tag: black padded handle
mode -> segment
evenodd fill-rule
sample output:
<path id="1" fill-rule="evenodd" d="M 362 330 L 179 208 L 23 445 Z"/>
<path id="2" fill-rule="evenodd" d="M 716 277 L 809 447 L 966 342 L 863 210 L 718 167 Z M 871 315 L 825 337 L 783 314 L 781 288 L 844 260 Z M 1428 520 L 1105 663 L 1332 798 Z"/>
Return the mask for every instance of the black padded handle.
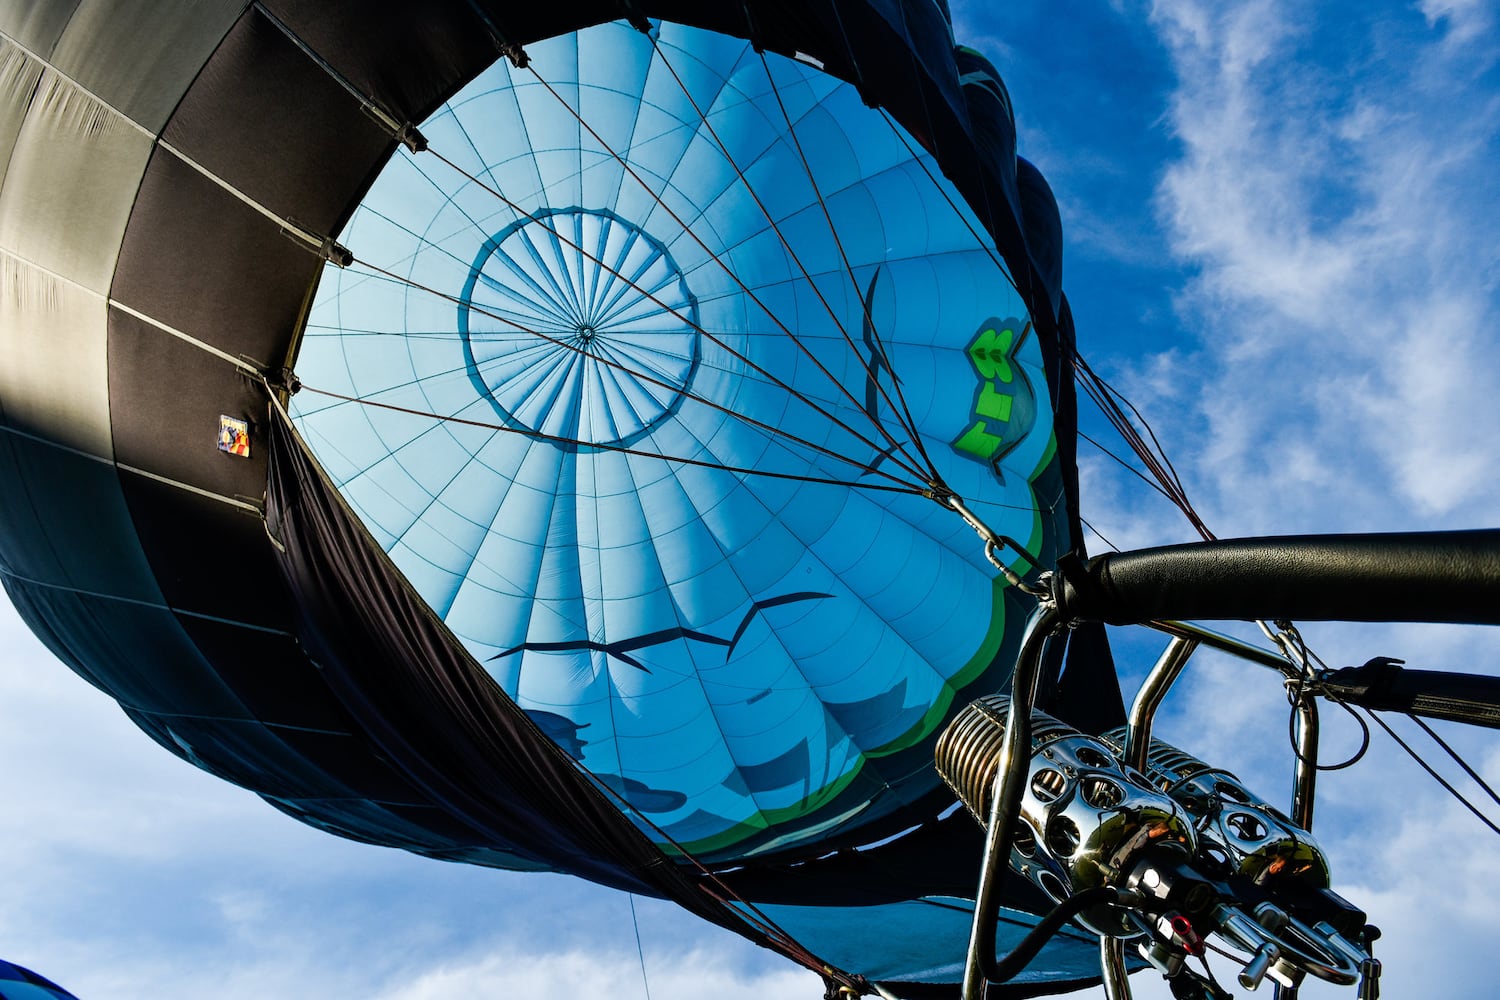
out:
<path id="1" fill-rule="evenodd" d="M 1500 624 L 1500 529 L 1470 531 L 1384 534 L 1286 536 L 1223 540 L 1108 554 L 1059 571 L 1053 578 L 1053 595 L 1064 617 L 1122 625 L 1173 619 L 1390 621 Z"/>
<path id="2" fill-rule="evenodd" d="M 1472 674 L 1404 669 L 1399 660 L 1381 657 L 1371 660 L 1361 667 L 1347 667 L 1322 678 L 1322 690 L 1343 702 L 1381 711 L 1391 711 L 1468 724 L 1500 730 L 1500 677 Z"/>

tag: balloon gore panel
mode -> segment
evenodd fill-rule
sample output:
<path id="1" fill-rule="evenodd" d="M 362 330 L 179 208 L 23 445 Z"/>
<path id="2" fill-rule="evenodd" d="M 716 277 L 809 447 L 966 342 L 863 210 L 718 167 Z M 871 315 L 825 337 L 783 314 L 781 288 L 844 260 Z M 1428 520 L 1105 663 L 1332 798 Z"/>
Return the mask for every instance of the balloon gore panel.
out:
<path id="1" fill-rule="evenodd" d="M 529 70 L 499 61 L 419 125 L 432 152 L 396 152 L 340 236 L 360 263 L 325 272 L 296 364 L 308 392 L 296 397 L 295 423 L 364 523 L 434 611 L 548 736 L 621 797 L 652 836 L 712 858 L 788 848 L 874 821 L 935 788 L 929 744 L 962 690 L 1002 684 L 1007 595 L 969 527 L 922 492 L 940 482 L 966 498 L 992 527 L 1042 553 L 1058 546 L 1056 449 L 1040 349 L 1025 305 L 980 225 L 917 142 L 846 83 L 728 37 L 664 22 L 651 36 L 611 23 L 528 46 Z"/>

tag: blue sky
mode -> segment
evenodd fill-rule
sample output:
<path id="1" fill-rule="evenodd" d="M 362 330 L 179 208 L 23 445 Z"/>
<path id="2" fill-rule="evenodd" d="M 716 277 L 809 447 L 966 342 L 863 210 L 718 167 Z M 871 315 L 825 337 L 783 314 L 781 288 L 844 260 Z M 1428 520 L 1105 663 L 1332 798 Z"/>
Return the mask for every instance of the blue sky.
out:
<path id="1" fill-rule="evenodd" d="M 1116 1 L 1068 4 L 955 2 L 958 39 L 990 54 L 1012 90 L 1023 153 L 1042 167 L 1060 200 L 1067 242 L 1065 278 L 1086 356 L 1148 415 L 1207 521 L 1220 535 L 1475 527 L 1500 525 L 1494 475 L 1500 467 L 1500 241 L 1493 230 L 1500 213 L 1500 33 L 1494 4 L 1478 0 L 1304 4 Z M 0 954 L 55 978 L 86 1000 L 146 998 L 556 996 L 601 986 L 613 997 L 647 997 L 628 898 L 569 879 L 467 869 L 340 841 L 305 828 L 158 750 L 106 700 L 51 659 L 6 608 L 0 611 L 0 877 Z M 1336 886 L 1382 924 L 1387 995 L 1492 996 L 1488 958 L 1500 844 L 1378 735 L 1367 760 L 1322 782 L 1317 831 L 1333 857 Z M 1289 782 L 1280 686 L 1224 661 L 1205 661 L 1169 703 L 1162 735 L 1235 771 L 1276 801 Z M 650 997 L 814 997 L 816 979 L 660 904 L 637 900 Z M 1500 645 L 1493 629 L 1307 626 L 1307 638 L 1335 666 L 1390 654 L 1419 665 L 1493 673 Z M 1190 539 L 1188 525 L 1097 455 L 1083 451 L 1084 514 L 1121 548 Z M 1500 741 L 1461 731 L 1455 738 L 1483 773 L 1500 776 Z M 1329 713 L 1325 752 L 1331 760 L 1357 745 L 1354 727 Z"/>

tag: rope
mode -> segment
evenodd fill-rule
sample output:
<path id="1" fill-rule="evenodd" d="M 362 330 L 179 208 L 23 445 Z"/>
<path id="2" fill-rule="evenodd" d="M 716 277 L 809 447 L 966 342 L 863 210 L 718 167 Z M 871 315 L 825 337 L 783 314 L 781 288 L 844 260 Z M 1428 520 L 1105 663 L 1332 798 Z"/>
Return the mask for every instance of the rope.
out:
<path id="1" fill-rule="evenodd" d="M 667 461 L 679 464 L 716 469 L 736 474 L 888 492 L 921 495 L 923 491 L 917 488 L 853 482 L 832 478 L 809 476 L 736 466 L 678 456 L 672 456 L 614 445 L 594 444 L 532 430 L 526 430 L 483 421 L 444 415 L 336 392 L 305 385 L 303 391 L 350 403 L 461 425 L 517 434 L 537 440 L 572 446 L 583 445 L 593 449 Z"/>
<path id="2" fill-rule="evenodd" d="M 691 317 L 683 315 L 677 308 L 668 305 L 659 298 L 564 235 L 553 230 L 559 241 L 582 254 L 590 261 L 617 278 L 625 282 L 628 287 L 640 292 L 642 296 L 738 360 L 746 364 L 757 375 L 788 394 L 854 437 L 873 451 L 878 452 L 882 450 L 879 445 L 851 426 L 813 399 L 799 392 L 783 380 L 751 359 L 718 336 L 695 322 Z M 541 219 L 521 207 L 498 190 L 488 185 L 434 149 L 428 150 L 434 157 L 486 192 L 494 196 L 514 212 L 530 221 L 540 223 Z M 920 468 L 905 463 L 898 459 L 896 463 L 915 478 L 922 480 L 927 475 Z M 766 309 L 767 314 L 780 329 L 788 334 L 804 353 L 809 353 L 787 327 Z M 457 303 L 459 299 L 434 291 L 434 293 Z M 823 370 L 835 384 L 843 388 L 832 375 Z M 722 264 L 720 258 L 705 248 L 716 261 Z M 857 407 L 858 403 L 845 391 L 846 396 Z M 509 322 L 500 317 L 491 316 L 502 322 Z M 740 282 L 742 288 L 748 293 L 749 289 Z M 394 275 L 395 280 L 406 280 Z M 757 301 L 763 310 L 767 308 Z M 481 310 L 484 315 L 492 315 Z M 739 282 L 738 276 L 732 276 Z M 877 429 L 884 430 L 877 425 Z"/>
<path id="3" fill-rule="evenodd" d="M 856 408 L 863 409 L 847 387 L 840 382 L 790 328 L 785 325 L 723 259 L 710 248 L 638 173 L 551 85 L 532 66 L 528 68 L 535 77 L 574 117 L 585 131 L 608 152 L 674 222 L 712 259 L 755 305 L 762 310 L 781 331 L 785 333 L 798 348 L 844 397 Z M 887 431 L 877 423 L 877 428 L 895 444 Z M 780 230 L 773 223 L 772 227 L 780 238 Z"/>

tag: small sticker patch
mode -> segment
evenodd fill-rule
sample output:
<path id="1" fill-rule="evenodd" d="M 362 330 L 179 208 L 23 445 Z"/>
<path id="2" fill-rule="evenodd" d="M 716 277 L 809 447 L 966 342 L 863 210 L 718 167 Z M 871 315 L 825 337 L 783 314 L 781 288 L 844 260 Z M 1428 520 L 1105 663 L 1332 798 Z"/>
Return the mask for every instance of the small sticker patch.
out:
<path id="1" fill-rule="evenodd" d="M 219 419 L 218 446 L 219 450 L 241 457 L 249 458 L 250 454 L 249 429 L 248 421 L 231 417 L 222 414 Z"/>

